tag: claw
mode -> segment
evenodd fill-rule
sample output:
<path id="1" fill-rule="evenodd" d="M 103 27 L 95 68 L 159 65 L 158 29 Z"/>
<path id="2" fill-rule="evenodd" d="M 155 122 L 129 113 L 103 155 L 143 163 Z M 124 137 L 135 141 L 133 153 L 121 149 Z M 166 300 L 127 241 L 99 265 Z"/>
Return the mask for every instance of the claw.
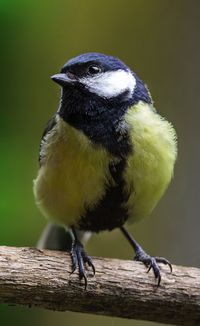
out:
<path id="1" fill-rule="evenodd" d="M 170 270 L 171 273 L 172 271 L 172 266 L 170 262 L 166 259 L 162 257 L 152 257 L 145 253 L 140 246 L 140 248 L 136 254 L 134 260 L 143 262 L 146 267 L 148 267 L 147 274 L 152 268 L 155 278 L 156 280 L 157 278 L 157 287 L 159 287 L 161 280 L 161 276 L 160 269 L 157 263 L 162 263 L 169 266 Z"/>
<path id="2" fill-rule="evenodd" d="M 90 256 L 87 256 L 86 252 L 85 252 L 83 247 L 81 243 L 77 241 L 77 242 L 74 243 L 71 250 L 72 268 L 70 275 L 74 273 L 78 266 L 79 274 L 79 276 L 80 280 L 84 279 L 85 289 L 86 290 L 88 282 L 87 281 L 87 277 L 85 272 L 85 268 L 84 264 L 86 264 L 86 263 L 91 267 L 93 272 L 93 277 L 95 274 L 95 268 L 92 262 L 92 260 Z"/>
<path id="3" fill-rule="evenodd" d="M 147 271 L 148 274 L 151 269 L 152 267 L 152 262 L 150 262 L 149 267 Z"/>
<path id="4" fill-rule="evenodd" d="M 161 280 L 161 276 L 160 269 L 157 263 L 162 263 L 169 266 L 171 273 L 172 271 L 172 266 L 170 262 L 166 259 L 162 257 L 152 257 L 147 254 L 146 253 L 133 237 L 130 235 L 124 226 L 121 226 L 121 230 L 124 235 L 133 247 L 136 254 L 135 258 L 134 259 L 135 261 L 139 261 L 143 263 L 148 269 L 147 272 L 148 272 L 152 269 L 156 280 L 157 279 L 158 280 L 157 285 L 159 287 Z"/>
<path id="5" fill-rule="evenodd" d="M 95 266 L 93 264 L 94 263 L 89 264 L 89 266 L 91 266 L 93 272 L 93 276 L 95 276 L 95 271 L 96 273 Z"/>
<path id="6" fill-rule="evenodd" d="M 71 254 L 72 266 L 72 270 L 70 274 L 70 275 L 74 273 L 77 267 L 78 263 L 77 256 L 73 251 L 72 249 Z"/>
<path id="7" fill-rule="evenodd" d="M 85 273 L 86 272 L 82 270 L 81 272 L 79 268 L 79 276 L 80 280 L 84 279 L 84 284 L 85 284 L 84 288 L 86 291 L 87 285 L 87 278 Z"/>
<path id="8" fill-rule="evenodd" d="M 78 266 L 76 266 L 72 264 L 72 272 L 71 270 L 70 275 L 72 275 L 75 271 L 77 267 Z"/>
<path id="9" fill-rule="evenodd" d="M 158 278 L 157 287 L 161 286 L 160 285 L 161 279 L 161 275 L 159 274 Z"/>
<path id="10" fill-rule="evenodd" d="M 92 268 L 93 276 L 95 275 L 95 266 L 93 264 L 92 260 L 90 256 L 84 256 L 83 261 L 84 259 L 84 263 L 87 263 L 89 267 L 90 266 Z"/>
<path id="11" fill-rule="evenodd" d="M 155 257 L 156 262 L 161 263 L 162 263 L 169 266 L 170 270 L 171 274 L 173 270 L 172 268 L 172 265 L 168 260 L 163 257 Z"/>

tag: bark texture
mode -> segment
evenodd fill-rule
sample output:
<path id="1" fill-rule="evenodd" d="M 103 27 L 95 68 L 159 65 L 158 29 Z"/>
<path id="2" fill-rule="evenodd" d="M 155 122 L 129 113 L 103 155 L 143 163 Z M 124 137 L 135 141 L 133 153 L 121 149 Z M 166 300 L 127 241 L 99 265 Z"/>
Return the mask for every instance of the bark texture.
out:
<path id="1" fill-rule="evenodd" d="M 93 278 L 88 270 L 88 287 L 84 291 L 84 282 L 79 280 L 77 272 L 71 275 L 71 261 L 69 253 L 31 248 L 0 247 L 0 303 L 17 304 L 31 306 L 36 306 L 47 309 L 63 311 L 67 310 L 142 320 L 146 320 L 177 325 L 200 325 L 200 269 L 188 267 L 173 266 L 173 273 L 170 275 L 168 266 L 161 266 L 162 272 L 162 278 L 160 287 L 156 287 L 156 282 L 152 273 L 147 274 L 145 266 L 140 263 L 132 261 L 124 261 L 115 259 L 93 258 L 93 262 L 96 268 L 96 274 Z"/>

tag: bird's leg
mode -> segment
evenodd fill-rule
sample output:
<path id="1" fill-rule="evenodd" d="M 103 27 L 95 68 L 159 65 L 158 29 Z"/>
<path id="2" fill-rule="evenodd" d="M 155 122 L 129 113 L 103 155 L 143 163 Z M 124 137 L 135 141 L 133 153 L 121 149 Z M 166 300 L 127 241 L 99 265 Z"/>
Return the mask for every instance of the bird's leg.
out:
<path id="1" fill-rule="evenodd" d="M 152 269 L 157 280 L 157 285 L 159 286 L 161 280 L 161 276 L 160 269 L 157 263 L 161 263 L 165 264 L 169 266 L 171 273 L 172 271 L 172 266 L 170 262 L 166 259 L 162 257 L 152 257 L 145 252 L 142 248 L 128 232 L 124 227 L 123 225 L 120 229 L 127 239 L 131 245 L 134 249 L 136 256 L 135 254 L 134 260 L 137 261 L 143 262 L 146 267 L 148 267 L 148 272 Z"/>
<path id="2" fill-rule="evenodd" d="M 79 275 L 80 279 L 84 279 L 85 285 L 85 290 L 87 287 L 87 277 L 85 271 L 85 264 L 87 264 L 92 268 L 93 274 L 94 276 L 95 272 L 95 268 L 92 262 L 92 261 L 91 257 L 87 255 L 82 244 L 78 238 L 76 231 L 74 227 L 72 227 L 72 232 L 74 236 L 74 239 L 72 245 L 71 251 L 72 267 L 72 274 L 78 267 L 79 273 Z"/>

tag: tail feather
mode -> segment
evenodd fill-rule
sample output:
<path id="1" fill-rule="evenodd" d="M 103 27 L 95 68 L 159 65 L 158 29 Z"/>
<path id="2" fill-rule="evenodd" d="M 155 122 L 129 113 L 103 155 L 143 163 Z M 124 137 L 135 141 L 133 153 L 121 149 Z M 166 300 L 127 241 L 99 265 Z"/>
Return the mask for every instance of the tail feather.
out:
<path id="1" fill-rule="evenodd" d="M 47 249 L 54 250 L 67 251 L 71 250 L 72 244 L 72 240 L 73 240 L 71 232 L 62 227 L 52 223 L 49 223 L 42 233 L 37 244 L 37 248 L 40 249 Z"/>

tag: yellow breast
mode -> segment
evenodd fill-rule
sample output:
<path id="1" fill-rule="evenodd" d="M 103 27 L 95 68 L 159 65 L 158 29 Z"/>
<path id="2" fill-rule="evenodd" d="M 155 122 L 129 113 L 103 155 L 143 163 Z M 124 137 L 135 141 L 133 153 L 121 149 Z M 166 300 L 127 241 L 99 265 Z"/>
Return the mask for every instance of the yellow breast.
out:
<path id="1" fill-rule="evenodd" d="M 126 190 L 131 194 L 128 201 L 125 205 L 129 213 L 130 221 L 136 220 L 148 216 L 160 199 L 167 187 L 173 175 L 174 165 L 177 155 L 177 151 L 176 134 L 173 126 L 153 110 L 155 109 L 150 106 L 141 102 L 127 111 L 126 120 L 130 128 L 130 135 L 133 146 L 133 152 L 127 159 L 127 167 L 124 173 L 124 177 L 126 185 Z"/>
<path id="2" fill-rule="evenodd" d="M 108 169 L 110 157 L 108 153 L 102 148 L 95 148 L 84 134 L 71 127 L 57 117 L 57 124 L 53 132 L 50 133 L 46 140 L 46 144 L 44 149 L 45 153 L 45 161 L 41 167 L 34 183 L 34 192 L 36 200 L 38 206 L 45 216 L 61 224 L 70 225 L 74 223 L 79 218 L 84 215 L 86 208 L 92 208 L 104 195 L 106 191 L 106 185 L 112 182 Z"/>

